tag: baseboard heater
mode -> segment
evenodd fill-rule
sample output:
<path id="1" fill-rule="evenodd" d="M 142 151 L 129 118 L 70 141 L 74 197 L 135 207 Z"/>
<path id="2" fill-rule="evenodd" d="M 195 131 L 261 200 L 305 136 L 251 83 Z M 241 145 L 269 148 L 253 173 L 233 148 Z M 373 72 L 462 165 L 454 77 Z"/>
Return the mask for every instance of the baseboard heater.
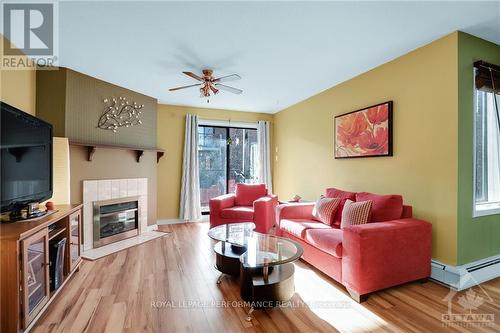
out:
<path id="1" fill-rule="evenodd" d="M 469 272 L 472 272 L 477 270 L 480 269 L 494 265 L 499 264 L 500 262 L 500 258 L 496 259 L 491 261 L 476 265 L 467 268 L 468 273 Z"/>
<path id="2" fill-rule="evenodd" d="M 436 260 L 432 260 L 431 265 L 431 279 L 439 283 L 458 291 L 463 290 L 500 276 L 500 255 L 487 258 L 460 266 L 447 265 Z"/>

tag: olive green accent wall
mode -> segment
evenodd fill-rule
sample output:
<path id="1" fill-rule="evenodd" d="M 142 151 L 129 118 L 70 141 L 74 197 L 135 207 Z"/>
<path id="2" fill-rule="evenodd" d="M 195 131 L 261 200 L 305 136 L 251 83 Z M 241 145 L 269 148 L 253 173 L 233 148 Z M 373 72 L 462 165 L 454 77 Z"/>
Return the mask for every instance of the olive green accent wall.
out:
<path id="1" fill-rule="evenodd" d="M 473 135 L 474 131 L 473 106 L 474 96 L 473 63 L 480 60 L 500 65 L 500 46 L 465 33 L 459 32 L 458 39 L 458 104 L 459 108 L 458 135 L 458 215 L 457 266 L 491 256 L 500 254 L 500 214 L 476 218 L 472 218 L 473 204 Z"/>
<path id="2" fill-rule="evenodd" d="M 39 70 L 36 75 L 37 91 L 36 102 L 37 116 L 53 124 L 55 136 L 62 136 L 74 141 L 120 145 L 132 147 L 156 147 L 157 141 L 157 100 L 153 98 L 109 83 L 66 68 L 60 68 L 56 70 Z M 81 203 L 83 199 L 83 180 L 131 178 L 142 177 L 148 179 L 148 225 L 156 224 L 157 218 L 157 171 L 156 152 L 145 152 L 139 164 L 136 161 L 135 152 L 131 150 L 109 149 L 98 149 L 89 163 L 87 159 L 87 151 L 85 147 L 77 146 L 69 146 L 70 171 L 70 203 Z M 130 101 L 145 105 L 141 125 L 127 128 L 122 128 L 116 133 L 96 128 L 98 119 L 104 109 L 103 99 L 118 98 L 122 95 Z"/>
<path id="3" fill-rule="evenodd" d="M 157 99 L 153 98 L 72 70 L 62 67 L 57 70 L 37 70 L 37 116 L 49 122 L 54 125 L 55 135 L 67 137 L 71 141 L 88 142 L 100 144 L 122 145 L 132 147 L 156 148 Z M 125 97 L 130 102 L 136 102 L 144 105 L 141 118 L 142 124 L 127 128 L 119 128 L 117 133 L 97 128 L 98 120 L 105 109 L 104 99 L 118 98 Z"/>
<path id="4" fill-rule="evenodd" d="M 65 111 L 66 105 L 66 70 L 38 70 L 36 77 L 37 94 L 36 97 L 36 108 L 39 110 L 37 116 L 53 125 L 53 132 L 54 136 L 65 137 L 65 123 L 66 115 Z"/>

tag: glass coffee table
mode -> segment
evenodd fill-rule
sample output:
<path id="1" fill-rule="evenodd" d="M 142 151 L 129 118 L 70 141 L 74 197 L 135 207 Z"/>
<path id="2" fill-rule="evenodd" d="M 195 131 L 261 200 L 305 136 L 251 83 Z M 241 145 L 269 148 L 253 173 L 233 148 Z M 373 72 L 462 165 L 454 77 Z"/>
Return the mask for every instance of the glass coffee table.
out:
<path id="1" fill-rule="evenodd" d="M 259 233 L 254 231 L 255 226 L 253 222 L 221 225 L 209 230 L 208 235 L 213 239 L 219 241 L 214 247 L 216 255 L 216 268 L 222 273 L 216 283 L 220 283 L 223 274 L 235 276 L 240 276 L 240 291 L 241 297 L 252 305 L 246 319 L 248 322 L 252 319 L 251 314 L 255 308 L 276 306 L 280 302 L 288 301 L 294 294 L 294 269 L 293 261 L 299 259 L 303 253 L 303 249 L 297 242 L 277 236 Z"/>

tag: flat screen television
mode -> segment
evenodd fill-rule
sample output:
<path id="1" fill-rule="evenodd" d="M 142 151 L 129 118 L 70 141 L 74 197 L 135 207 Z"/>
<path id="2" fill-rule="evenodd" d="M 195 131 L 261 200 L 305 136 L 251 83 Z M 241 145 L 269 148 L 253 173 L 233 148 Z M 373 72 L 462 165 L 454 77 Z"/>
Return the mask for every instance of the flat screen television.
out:
<path id="1" fill-rule="evenodd" d="M 35 213 L 28 210 L 28 216 L 22 212 L 31 204 L 46 200 L 52 197 L 53 183 L 52 160 L 53 156 L 52 145 L 52 125 L 3 102 L 0 102 L 1 108 L 1 186 L 0 209 L 2 213 L 10 212 L 11 220 L 33 217 Z"/>

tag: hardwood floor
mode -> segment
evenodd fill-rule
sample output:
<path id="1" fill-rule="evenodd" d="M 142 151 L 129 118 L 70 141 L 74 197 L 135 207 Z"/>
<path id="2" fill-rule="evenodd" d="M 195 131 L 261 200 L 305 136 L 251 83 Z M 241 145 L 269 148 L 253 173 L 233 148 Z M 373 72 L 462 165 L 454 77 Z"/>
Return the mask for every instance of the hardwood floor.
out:
<path id="1" fill-rule="evenodd" d="M 366 302 L 359 304 L 351 300 L 343 287 L 301 261 L 297 262 L 295 279 L 296 291 L 291 303 L 286 307 L 255 311 L 253 322 L 245 322 L 247 308 L 240 306 L 238 281 L 225 277 L 220 285 L 216 284 L 218 273 L 214 268 L 213 242 L 207 237 L 208 223 L 193 223 L 167 226 L 161 226 L 162 230 L 173 232 L 163 237 L 92 262 L 86 261 L 58 297 L 50 306 L 34 328 L 33 332 L 204 332 L 387 332 L 467 332 L 471 331 L 500 332 L 500 278 L 473 288 L 475 295 L 469 294 L 468 303 L 463 301 L 467 295 L 464 291 L 454 296 L 451 305 L 452 313 L 493 314 L 494 320 L 482 326 L 459 322 L 452 326 L 446 326 L 441 317 L 448 312 L 448 303 L 444 299 L 450 293 L 448 289 L 432 282 L 422 283 L 416 282 L 393 288 L 373 294 Z M 480 306 L 472 311 L 464 310 L 462 304 L 474 304 L 474 300 Z"/>

